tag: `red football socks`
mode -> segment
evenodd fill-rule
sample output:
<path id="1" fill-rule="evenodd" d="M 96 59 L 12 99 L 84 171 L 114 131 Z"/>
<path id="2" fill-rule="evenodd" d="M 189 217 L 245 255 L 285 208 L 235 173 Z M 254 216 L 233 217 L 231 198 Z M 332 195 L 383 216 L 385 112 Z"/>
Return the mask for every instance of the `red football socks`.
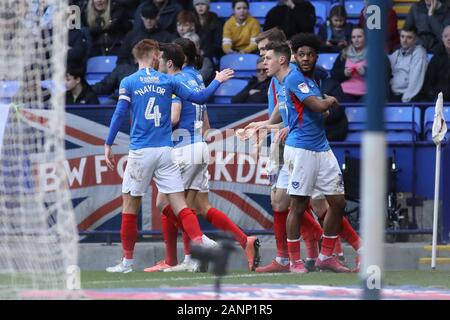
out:
<path id="1" fill-rule="evenodd" d="M 287 239 L 287 243 L 289 258 L 292 264 L 292 262 L 294 262 L 298 261 L 301 259 L 300 248 L 300 239 L 295 240 L 291 240 Z"/>
<path id="2" fill-rule="evenodd" d="M 361 246 L 361 240 L 359 236 L 353 228 L 346 217 L 343 217 L 342 222 L 342 230 L 340 234 L 339 234 L 342 239 L 343 239 L 352 246 L 355 251 L 357 251 Z"/>
<path id="3" fill-rule="evenodd" d="M 210 208 L 206 215 L 206 220 L 210 223 L 215 227 L 221 230 L 231 232 L 234 236 L 236 240 L 240 244 L 242 248 L 245 248 L 247 240 L 247 236 L 228 216 L 224 213 L 220 211 L 215 208 Z"/>
<path id="4" fill-rule="evenodd" d="M 178 264 L 177 257 L 177 241 L 178 229 L 173 223 L 169 221 L 168 217 L 162 213 L 161 218 L 161 224 L 163 237 L 165 244 L 166 252 L 166 256 L 165 260 L 166 264 L 171 265 L 169 266 L 174 266 Z"/>
<path id="5" fill-rule="evenodd" d="M 288 249 L 286 227 L 286 221 L 289 213 L 289 209 L 285 211 L 273 211 L 273 217 L 274 221 L 273 226 L 274 234 L 276 242 L 277 253 L 277 257 L 285 258 L 289 258 Z"/>
<path id="6" fill-rule="evenodd" d="M 333 253 L 339 255 L 343 254 L 342 242 L 339 236 L 336 240 L 334 249 Z"/>
<path id="7" fill-rule="evenodd" d="M 193 241 L 199 243 L 201 243 L 203 234 L 200 228 L 200 226 L 197 218 L 195 214 L 192 210 L 188 208 L 184 208 L 179 212 L 178 216 L 181 221 L 183 227 L 189 238 Z"/>
<path id="8" fill-rule="evenodd" d="M 322 240 L 321 250 L 321 254 L 324 256 L 332 256 L 337 238 L 339 237 L 335 236 L 327 236 L 323 235 Z"/>
<path id="9" fill-rule="evenodd" d="M 122 217 L 121 230 L 120 232 L 124 258 L 129 259 L 133 259 L 134 248 L 137 240 L 138 235 L 137 220 L 137 215 L 134 214 L 122 213 Z"/>

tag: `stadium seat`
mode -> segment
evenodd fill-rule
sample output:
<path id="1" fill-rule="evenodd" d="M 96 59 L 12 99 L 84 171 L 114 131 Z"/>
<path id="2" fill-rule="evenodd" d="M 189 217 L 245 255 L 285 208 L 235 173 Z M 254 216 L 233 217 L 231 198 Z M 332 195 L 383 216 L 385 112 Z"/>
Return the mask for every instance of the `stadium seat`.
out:
<path id="1" fill-rule="evenodd" d="M 420 116 L 420 109 L 416 107 L 404 106 L 388 106 L 384 108 L 385 120 L 386 140 L 390 142 L 395 141 L 411 141 L 415 140 L 421 131 Z M 366 108 L 361 106 L 362 107 L 346 107 L 345 111 L 349 122 L 348 128 L 350 133 L 353 133 L 347 137 L 346 141 L 359 141 L 361 131 L 365 130 L 366 114 Z"/>
<path id="2" fill-rule="evenodd" d="M 333 68 L 334 63 L 338 55 L 337 53 L 320 53 L 319 56 L 317 63 L 320 66 L 329 71 Z"/>
<path id="3" fill-rule="evenodd" d="M 215 103 L 226 104 L 231 102 L 231 97 L 235 95 L 241 91 L 243 89 L 244 89 L 248 82 L 246 80 L 238 79 L 231 79 L 226 82 L 221 84 L 219 88 L 216 91 L 214 95 L 213 102 Z"/>
<path id="4" fill-rule="evenodd" d="M 232 6 L 231 2 L 211 2 L 210 5 L 210 10 L 211 12 L 215 12 L 218 16 L 220 18 L 229 18 L 232 14 Z"/>
<path id="5" fill-rule="evenodd" d="M 364 7 L 364 1 L 362 0 L 358 0 L 360 1 L 345 1 L 345 7 L 349 18 L 359 18 L 360 14 Z"/>
<path id="6" fill-rule="evenodd" d="M 327 6 L 324 1 L 315 1 L 310 3 L 315 7 L 316 18 L 316 26 L 318 26 L 323 23 L 327 20 Z"/>
<path id="7" fill-rule="evenodd" d="M 95 56 L 97 57 L 92 57 L 88 59 L 87 64 L 87 68 L 86 73 L 89 74 L 100 73 L 107 74 L 111 73 L 114 68 L 115 68 L 117 60 L 117 56 Z"/>
<path id="8" fill-rule="evenodd" d="M 256 61 L 258 60 L 259 56 L 255 54 L 228 54 L 223 56 L 220 60 L 220 69 L 222 70 L 226 68 L 230 68 L 234 70 L 234 78 L 248 79 L 256 75 Z"/>
<path id="9" fill-rule="evenodd" d="M 264 1 L 260 2 L 250 2 L 250 6 L 249 11 L 252 16 L 258 20 L 260 24 L 264 24 L 265 18 L 267 14 L 270 10 L 271 9 L 277 5 L 277 2 L 273 1 L 270 2 Z"/>
<path id="10" fill-rule="evenodd" d="M 434 118 L 435 107 L 430 107 L 425 110 L 424 119 L 424 130 L 423 130 L 427 141 L 432 141 L 432 129 Z M 449 127 L 450 129 L 450 106 L 444 106 L 444 118 L 446 119 L 447 127 Z M 449 140 L 450 136 L 450 131 L 446 133 L 446 137 L 447 141 Z"/>
<path id="11" fill-rule="evenodd" d="M 20 85 L 19 81 L 4 81 L 0 82 L 0 102 L 9 102 L 12 97 L 18 92 Z"/>

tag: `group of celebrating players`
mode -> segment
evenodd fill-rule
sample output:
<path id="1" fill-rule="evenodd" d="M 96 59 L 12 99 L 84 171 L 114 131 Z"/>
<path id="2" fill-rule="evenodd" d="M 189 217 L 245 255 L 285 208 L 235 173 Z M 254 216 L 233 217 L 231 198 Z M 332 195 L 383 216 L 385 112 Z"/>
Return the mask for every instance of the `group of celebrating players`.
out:
<path id="1" fill-rule="evenodd" d="M 345 207 L 343 179 L 338 163 L 329 146 L 324 128 L 324 120 L 330 109 L 338 105 L 336 98 L 322 94 L 319 75 L 314 72 L 321 41 L 314 34 L 297 34 L 288 44 L 282 31 L 276 28 L 261 33 L 256 39 L 268 76 L 272 77 L 269 92 L 269 117 L 268 121 L 254 122 L 236 132 L 243 141 L 260 132 L 272 132 L 271 157 L 266 167 L 272 186 L 271 197 L 277 254 L 270 264 L 260 267 L 259 240 L 253 236 L 247 236 L 226 214 L 211 206 L 208 200 L 209 182 L 209 149 L 203 138 L 210 126 L 205 103 L 221 83 L 233 77 L 233 69 L 220 71 L 206 89 L 198 69 L 199 58 L 194 43 L 187 39 L 178 39 L 169 44 L 160 44 L 152 40 L 143 40 L 134 47 L 133 54 L 139 66 L 138 71 L 122 80 L 119 91 L 120 95 L 105 144 L 106 163 L 111 170 L 116 166 L 112 146 L 122 122 L 131 111 L 130 148 L 122 185 L 123 205 L 121 231 L 123 258 L 118 265 L 107 268 L 108 272 L 127 273 L 133 271 L 133 253 L 138 234 L 137 217 L 142 198 L 153 178 L 158 189 L 157 206 L 162 213 L 161 223 L 166 252 L 165 259 L 143 271 L 149 272 L 164 271 L 200 271 L 199 262 L 191 258 L 191 242 L 210 248 L 218 245 L 202 233 L 196 215 L 200 214 L 215 227 L 231 233 L 244 250 L 250 271 L 265 273 L 287 272 L 304 273 L 320 270 L 330 270 L 336 272 L 351 272 L 343 257 L 341 239 L 346 240 L 357 252 L 354 271 L 358 272 L 362 241 L 343 215 Z M 179 228 L 182 232 L 185 257 L 179 265 L 177 258 L 177 237 Z M 300 258 L 300 238 L 305 242 L 306 260 Z"/>

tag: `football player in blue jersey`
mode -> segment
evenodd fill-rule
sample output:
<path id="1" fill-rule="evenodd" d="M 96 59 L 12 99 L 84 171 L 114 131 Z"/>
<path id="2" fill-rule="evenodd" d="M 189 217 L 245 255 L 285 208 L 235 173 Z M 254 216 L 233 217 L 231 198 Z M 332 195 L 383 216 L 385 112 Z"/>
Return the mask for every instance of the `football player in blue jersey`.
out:
<path id="1" fill-rule="evenodd" d="M 168 217 L 173 224 L 182 225 L 190 240 L 206 246 L 216 246 L 215 242 L 208 238 L 201 232 L 196 215 L 186 204 L 182 180 L 178 166 L 173 163 L 171 156 L 172 147 L 171 104 L 173 94 L 190 101 L 203 104 L 213 93 L 220 84 L 233 76 L 233 71 L 229 69 L 224 70 L 216 74 L 215 80 L 204 90 L 197 92 L 182 84 L 172 77 L 154 70 L 158 63 L 160 54 L 158 42 L 146 39 L 139 42 L 133 49 L 133 55 L 139 66 L 139 71 L 123 79 L 120 85 L 118 102 L 111 121 L 108 137 L 105 142 L 105 153 L 106 163 L 110 170 L 115 170 L 115 161 L 112 146 L 121 124 L 130 111 L 132 120 L 130 136 L 130 148 L 122 185 L 123 208 L 122 213 L 121 236 L 123 251 L 123 257 L 121 262 L 115 266 L 107 268 L 108 272 L 128 273 L 132 271 L 134 247 L 137 239 L 137 216 L 142 198 L 153 178 L 160 192 L 166 194 L 173 210 L 174 214 Z"/>
<path id="2" fill-rule="evenodd" d="M 313 77 L 314 66 L 317 60 L 317 52 L 320 47 L 320 42 L 314 35 L 300 34 L 292 38 L 292 46 L 299 69 L 291 70 L 285 65 L 289 51 L 284 44 L 267 50 L 265 62 L 268 68 L 268 73 L 274 72 L 271 68 L 275 68 L 275 74 L 285 91 L 285 110 L 289 124 L 289 133 L 287 138 L 284 159 L 288 166 L 290 173 L 288 190 L 291 210 L 287 220 L 287 231 L 289 254 L 291 262 L 291 271 L 302 273 L 307 272 L 300 258 L 299 241 L 299 229 L 300 219 L 308 205 L 311 196 L 315 193 L 324 194 L 330 206 L 324 222 L 324 232 L 321 251 L 316 262 L 316 268 L 338 272 L 350 272 L 348 268 L 339 263 L 337 259 L 332 255 L 337 237 L 342 227 L 342 215 L 345 205 L 343 182 L 339 166 L 330 148 L 325 134 L 324 123 L 324 114 L 330 108 L 337 105 L 338 101 L 334 97 L 323 96 L 317 83 Z M 277 123 L 282 120 L 277 107 L 268 123 Z"/>
<path id="3" fill-rule="evenodd" d="M 208 166 L 209 162 L 209 149 L 202 136 L 210 128 L 205 105 L 194 104 L 184 99 L 174 97 L 172 103 L 172 124 L 174 131 L 173 136 L 175 147 L 172 152 L 174 161 L 178 164 L 181 171 L 188 207 L 193 208 L 215 227 L 233 234 L 235 238 L 244 250 L 247 257 L 250 271 L 254 270 L 259 261 L 259 240 L 255 237 L 249 237 L 224 213 L 211 206 L 208 200 L 209 184 Z M 202 57 L 197 55 L 195 44 L 189 39 L 181 38 L 174 41 L 174 44 L 161 44 L 160 71 L 167 73 L 196 91 L 201 91 L 204 87 L 203 78 L 194 66 L 201 67 L 198 63 Z M 177 265 L 177 256 L 176 245 L 178 229 L 169 223 L 165 217 L 168 211 L 172 210 L 165 194 L 158 193 L 157 206 L 164 213 L 161 217 L 163 235 L 166 246 L 166 259 L 145 270 L 149 272 L 160 271 L 170 272 L 177 271 L 189 271 L 194 272 L 199 271 L 199 262 L 191 259 L 191 249 L 185 231 L 183 235 L 185 255 L 183 263 Z"/>

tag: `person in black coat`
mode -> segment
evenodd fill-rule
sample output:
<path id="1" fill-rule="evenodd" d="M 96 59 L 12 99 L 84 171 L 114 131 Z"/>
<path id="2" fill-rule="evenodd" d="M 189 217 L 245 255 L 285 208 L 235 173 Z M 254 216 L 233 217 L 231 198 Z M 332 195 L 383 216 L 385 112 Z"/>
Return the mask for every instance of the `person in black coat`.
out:
<path id="1" fill-rule="evenodd" d="M 96 83 L 91 87 L 95 94 L 100 95 L 112 95 L 111 98 L 112 100 L 117 101 L 118 99 L 118 89 L 123 78 L 130 75 L 134 73 L 138 70 L 137 64 L 132 64 L 122 63 L 124 64 L 119 64 L 114 68 L 112 72 L 99 82 Z"/>
<path id="2" fill-rule="evenodd" d="M 161 29 L 159 22 L 158 9 L 151 5 L 148 4 L 142 7 L 140 20 L 143 22 L 141 29 L 135 30 L 130 31 L 126 36 L 121 49 L 118 55 L 118 64 L 126 63 L 130 64 L 134 64 L 134 60 L 132 56 L 132 50 L 135 45 L 140 41 L 144 39 L 150 39 L 165 43 L 169 43 L 175 39 L 175 35 L 165 30 Z"/>
<path id="3" fill-rule="evenodd" d="M 67 64 L 70 65 L 77 65 L 84 66 L 86 62 L 87 58 L 88 48 L 87 40 L 85 34 L 81 31 L 77 29 L 70 29 L 68 33 L 68 41 Z"/>
<path id="4" fill-rule="evenodd" d="M 117 55 L 120 49 L 124 36 L 132 27 L 128 19 L 126 8 L 124 5 L 115 0 L 105 0 L 98 2 L 93 0 L 89 0 L 82 17 L 83 17 L 83 23 L 88 29 L 91 40 L 91 46 L 89 56 Z"/>
<path id="5" fill-rule="evenodd" d="M 268 98 L 267 94 L 271 79 L 268 77 L 263 65 L 264 58 L 260 57 L 257 61 L 256 72 L 256 76 L 251 78 L 248 83 L 246 87 L 236 95 L 232 97 L 231 102 L 234 103 L 268 103 Z"/>
<path id="6" fill-rule="evenodd" d="M 143 22 L 140 18 L 142 13 L 142 9 L 146 6 L 151 6 L 157 10 L 159 18 L 160 24 L 160 28 L 167 31 L 171 33 L 176 33 L 176 18 L 178 13 L 183 9 L 181 5 L 175 0 L 145 0 L 137 9 L 135 15 L 134 21 L 133 30 L 140 30 L 143 26 Z"/>
<path id="7" fill-rule="evenodd" d="M 282 0 L 281 4 L 274 7 L 268 12 L 265 18 L 264 31 L 268 30 L 274 27 L 278 27 L 283 30 L 289 40 L 294 35 L 298 33 L 314 33 L 314 28 L 316 21 L 316 15 L 314 6 L 309 1 L 299 0 Z"/>
<path id="8" fill-rule="evenodd" d="M 206 57 L 219 59 L 223 55 L 222 46 L 223 28 L 223 24 L 218 17 L 216 13 L 209 11 L 209 7 L 210 3 L 209 0 L 193 0 L 195 10 L 196 22 L 196 31 L 200 38 L 200 47 L 202 55 Z"/>
<path id="9" fill-rule="evenodd" d="M 421 100 L 426 101 L 435 101 L 439 93 L 442 92 L 444 101 L 450 101 L 450 28 L 450 24 L 443 29 L 442 39 L 443 45 L 432 58 L 428 66 L 423 87 L 421 93 Z"/>
<path id="10" fill-rule="evenodd" d="M 69 67 L 66 73 L 66 105 L 96 105 L 100 104 L 98 99 L 96 95 L 90 86 L 85 79 L 85 72 L 84 68 L 77 66 L 69 66 Z"/>

